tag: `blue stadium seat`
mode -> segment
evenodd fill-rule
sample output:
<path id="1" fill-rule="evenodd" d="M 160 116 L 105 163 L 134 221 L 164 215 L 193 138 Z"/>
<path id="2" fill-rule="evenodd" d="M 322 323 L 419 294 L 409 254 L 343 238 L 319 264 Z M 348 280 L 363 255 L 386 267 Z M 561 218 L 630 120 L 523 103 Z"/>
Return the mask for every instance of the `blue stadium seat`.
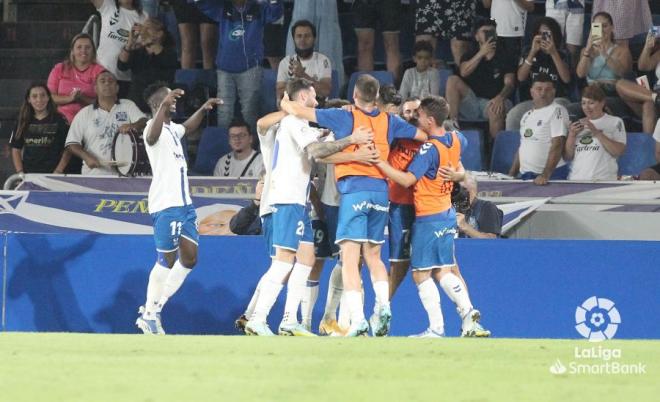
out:
<path id="1" fill-rule="evenodd" d="M 202 175 L 212 175 L 215 166 L 220 157 L 226 154 L 231 150 L 228 139 L 228 132 L 226 128 L 216 127 L 208 127 L 203 130 L 198 147 L 194 168 L 195 173 Z"/>
<path id="2" fill-rule="evenodd" d="M 334 99 L 339 97 L 339 78 L 337 70 L 332 69 L 331 81 L 332 80 L 331 86 L 331 90 L 329 96 L 330 99 Z"/>
<path id="3" fill-rule="evenodd" d="M 626 151 L 618 158 L 619 175 L 639 175 L 641 171 L 650 166 L 656 164 L 655 155 L 655 141 L 651 134 L 641 133 L 628 133 L 627 138 Z"/>
<path id="4" fill-rule="evenodd" d="M 466 170 L 477 171 L 482 171 L 483 167 L 483 161 L 482 157 L 483 153 L 483 144 L 481 131 L 475 130 L 461 130 L 461 132 L 466 138 L 468 142 L 468 146 L 462 153 L 461 161 Z"/>
<path id="5" fill-rule="evenodd" d="M 516 131 L 500 131 L 495 139 L 492 152 L 490 171 L 508 174 L 513 162 L 515 155 L 518 150 L 520 143 L 520 133 Z"/>
<path id="6" fill-rule="evenodd" d="M 189 88 L 193 88 L 197 84 L 202 84 L 208 88 L 217 89 L 217 74 L 215 70 L 195 69 L 180 69 L 175 72 L 175 83 L 186 84 Z"/>
<path id="7" fill-rule="evenodd" d="M 446 95 L 446 90 L 447 82 L 450 76 L 453 75 L 453 71 L 450 69 L 439 69 L 439 82 L 440 90 L 439 92 L 440 96 L 445 97 Z"/>
<path id="8" fill-rule="evenodd" d="M 277 94 L 276 89 L 277 71 L 272 69 L 263 69 L 261 88 L 261 116 L 278 110 L 277 105 Z"/>
<path id="9" fill-rule="evenodd" d="M 359 71 L 361 72 L 354 72 L 350 77 L 347 89 L 347 94 L 346 99 L 353 101 L 353 93 L 355 84 L 359 76 L 367 73 L 371 75 L 377 79 L 380 83 L 380 85 L 394 84 L 394 78 L 392 74 L 388 71 L 375 71 L 365 72 Z"/>

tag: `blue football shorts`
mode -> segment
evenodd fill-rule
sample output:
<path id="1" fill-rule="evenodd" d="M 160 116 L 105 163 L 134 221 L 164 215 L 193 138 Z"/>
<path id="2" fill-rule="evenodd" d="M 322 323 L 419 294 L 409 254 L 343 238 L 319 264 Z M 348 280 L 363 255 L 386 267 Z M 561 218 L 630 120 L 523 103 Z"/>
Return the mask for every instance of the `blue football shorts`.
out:
<path id="1" fill-rule="evenodd" d="M 338 244 L 345 240 L 351 240 L 357 242 L 367 242 L 379 244 L 384 243 L 384 230 L 388 220 L 388 213 L 389 201 L 387 192 L 373 191 L 359 191 L 361 192 L 348 193 L 341 196 L 339 211 L 337 233 L 335 242 Z"/>
<path id="2" fill-rule="evenodd" d="M 197 218 L 195 208 L 191 205 L 179 207 L 173 207 L 151 214 L 154 228 L 154 237 L 157 251 L 162 252 L 169 252 L 176 251 L 179 247 L 180 236 L 198 245 L 199 243 L 199 235 L 196 222 Z"/>

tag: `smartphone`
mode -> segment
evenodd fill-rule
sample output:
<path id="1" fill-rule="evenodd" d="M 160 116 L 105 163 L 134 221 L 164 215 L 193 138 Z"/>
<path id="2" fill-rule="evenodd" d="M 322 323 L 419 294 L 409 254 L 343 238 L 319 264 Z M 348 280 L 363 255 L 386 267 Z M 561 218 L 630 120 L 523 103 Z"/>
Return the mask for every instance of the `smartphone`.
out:
<path id="1" fill-rule="evenodd" d="M 551 41 L 551 32 L 547 31 L 543 31 L 541 32 L 542 40 L 547 41 Z"/>
<path id="2" fill-rule="evenodd" d="M 487 30 L 485 30 L 484 33 L 485 40 L 486 42 L 490 41 L 491 37 L 495 42 L 497 40 L 496 31 L 491 29 Z"/>
<path id="3" fill-rule="evenodd" d="M 597 38 L 602 38 L 602 24 L 600 23 L 592 23 L 591 28 L 591 34 L 592 38 L 594 38 L 599 37 Z"/>
<path id="4" fill-rule="evenodd" d="M 660 26 L 652 26 L 650 30 L 650 32 L 656 39 L 660 39 Z"/>

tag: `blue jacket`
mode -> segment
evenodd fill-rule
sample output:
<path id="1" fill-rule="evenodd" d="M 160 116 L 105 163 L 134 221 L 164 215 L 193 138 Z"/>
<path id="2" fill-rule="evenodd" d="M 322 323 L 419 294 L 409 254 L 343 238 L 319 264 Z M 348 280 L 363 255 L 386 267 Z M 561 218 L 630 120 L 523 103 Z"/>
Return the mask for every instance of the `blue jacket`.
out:
<path id="1" fill-rule="evenodd" d="M 231 0 L 198 0 L 194 2 L 200 10 L 211 19 L 219 23 L 219 44 L 216 59 L 216 65 L 218 69 L 231 73 L 241 73 L 260 64 L 264 56 L 263 41 L 263 33 L 265 25 L 276 21 L 282 17 L 283 13 L 282 0 L 247 0 L 244 6 L 240 9 L 234 6 Z"/>

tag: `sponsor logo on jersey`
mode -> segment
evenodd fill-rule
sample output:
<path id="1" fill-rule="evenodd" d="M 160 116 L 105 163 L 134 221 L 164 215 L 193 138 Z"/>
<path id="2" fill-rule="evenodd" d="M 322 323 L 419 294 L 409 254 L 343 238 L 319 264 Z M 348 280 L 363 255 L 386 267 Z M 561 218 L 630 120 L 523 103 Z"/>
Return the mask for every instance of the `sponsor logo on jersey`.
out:
<path id="1" fill-rule="evenodd" d="M 230 33 L 230 39 L 233 40 L 237 40 L 243 37 L 245 33 L 245 30 L 241 27 L 235 27 Z"/>
<path id="2" fill-rule="evenodd" d="M 527 128 L 524 133 L 524 137 L 528 138 L 533 136 L 533 130 L 529 128 Z"/>

